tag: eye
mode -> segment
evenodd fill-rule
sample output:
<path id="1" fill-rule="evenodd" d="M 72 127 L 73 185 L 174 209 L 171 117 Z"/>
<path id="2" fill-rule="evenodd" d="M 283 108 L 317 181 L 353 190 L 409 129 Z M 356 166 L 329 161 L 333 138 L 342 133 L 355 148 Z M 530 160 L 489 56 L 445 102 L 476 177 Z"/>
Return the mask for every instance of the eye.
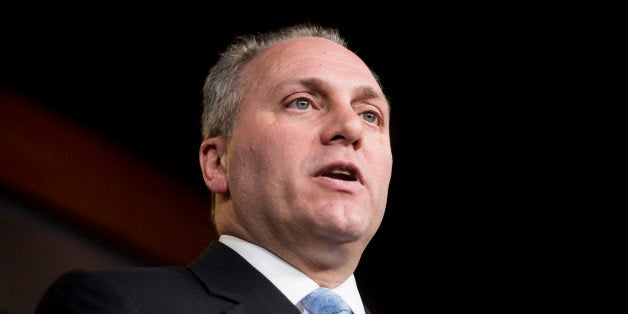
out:
<path id="1" fill-rule="evenodd" d="M 360 116 L 366 121 L 370 123 L 377 123 L 378 117 L 379 116 L 375 113 L 371 111 L 367 111 L 360 114 Z"/>
<path id="2" fill-rule="evenodd" d="M 306 110 L 313 106 L 312 105 L 310 101 L 308 99 L 304 98 L 297 98 L 289 104 L 289 106 L 297 109 L 298 110 Z"/>

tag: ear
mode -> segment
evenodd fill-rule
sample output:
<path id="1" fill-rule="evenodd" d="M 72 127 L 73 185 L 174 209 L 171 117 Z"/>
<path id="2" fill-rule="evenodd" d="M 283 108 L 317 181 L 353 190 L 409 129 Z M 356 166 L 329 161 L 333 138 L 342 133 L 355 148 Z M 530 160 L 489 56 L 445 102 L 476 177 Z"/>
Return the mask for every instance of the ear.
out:
<path id="1" fill-rule="evenodd" d="M 226 173 L 226 141 L 223 136 L 219 136 L 207 139 L 202 142 L 199 152 L 199 159 L 203 177 L 206 186 L 214 193 L 223 194 L 227 193 L 229 189 Z"/>

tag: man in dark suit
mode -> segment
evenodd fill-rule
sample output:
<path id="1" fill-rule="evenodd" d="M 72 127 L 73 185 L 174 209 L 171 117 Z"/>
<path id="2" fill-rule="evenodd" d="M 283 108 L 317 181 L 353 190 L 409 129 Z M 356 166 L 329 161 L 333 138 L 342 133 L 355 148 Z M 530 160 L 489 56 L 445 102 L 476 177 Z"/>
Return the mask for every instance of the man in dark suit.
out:
<path id="1" fill-rule="evenodd" d="M 38 307 L 37 312 L 53 313 L 299 313 L 294 305 L 277 290 L 270 281 L 233 251 L 221 243 L 214 241 L 198 259 L 186 267 L 151 267 L 98 271 L 73 271 L 65 274 L 50 288 Z"/>
<path id="2" fill-rule="evenodd" d="M 385 210 L 392 167 L 389 127 L 389 105 L 378 78 L 360 58 L 348 48 L 336 30 L 307 24 L 302 24 L 263 34 L 240 37 L 224 52 L 210 71 L 203 89 L 202 141 L 199 156 L 203 178 L 212 195 L 211 215 L 219 235 L 194 262 L 187 266 L 147 267 L 94 271 L 70 271 L 52 283 L 38 305 L 36 313 L 313 313 L 331 306 L 332 297 L 325 297 L 321 304 L 310 292 L 322 287 L 331 289 L 345 301 L 345 313 L 370 313 L 364 306 L 353 274 L 366 247 L 380 226 Z"/>

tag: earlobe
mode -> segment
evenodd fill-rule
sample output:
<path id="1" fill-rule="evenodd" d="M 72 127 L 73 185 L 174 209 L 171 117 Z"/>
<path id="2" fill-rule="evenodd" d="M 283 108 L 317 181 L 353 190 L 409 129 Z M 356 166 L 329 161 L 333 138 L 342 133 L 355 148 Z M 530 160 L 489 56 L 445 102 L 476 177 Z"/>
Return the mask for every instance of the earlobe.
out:
<path id="1" fill-rule="evenodd" d="M 222 136 L 218 136 L 203 141 L 199 151 L 199 159 L 202 173 L 205 184 L 213 193 L 224 194 L 228 192 L 228 184 L 226 174 L 226 142 Z"/>

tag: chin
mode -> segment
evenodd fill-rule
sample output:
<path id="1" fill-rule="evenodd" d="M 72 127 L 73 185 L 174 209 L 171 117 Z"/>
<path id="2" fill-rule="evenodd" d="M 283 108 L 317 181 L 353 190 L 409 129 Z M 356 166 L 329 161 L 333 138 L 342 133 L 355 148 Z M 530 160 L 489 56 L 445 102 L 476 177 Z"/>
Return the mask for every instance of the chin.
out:
<path id="1" fill-rule="evenodd" d="M 328 226 L 325 228 L 318 229 L 319 234 L 323 236 L 328 239 L 333 240 L 336 242 L 346 243 L 359 241 L 363 240 L 367 233 L 363 230 L 358 230 L 357 226 L 355 227 L 349 228 L 346 226 L 341 227 L 337 226 Z"/>

